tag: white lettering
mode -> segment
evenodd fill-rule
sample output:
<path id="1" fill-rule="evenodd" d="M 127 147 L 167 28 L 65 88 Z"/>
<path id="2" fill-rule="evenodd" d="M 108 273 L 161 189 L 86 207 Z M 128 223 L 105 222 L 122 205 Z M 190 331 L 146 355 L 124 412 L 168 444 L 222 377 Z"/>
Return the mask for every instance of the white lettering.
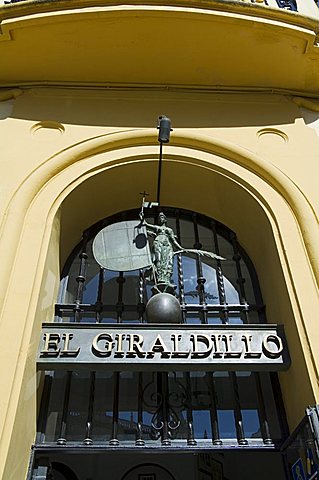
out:
<path id="1" fill-rule="evenodd" d="M 112 334 L 104 333 L 100 333 L 93 339 L 92 346 L 93 353 L 98 356 L 110 356 L 113 346 L 113 338 Z M 100 348 L 98 344 L 101 340 L 105 340 L 105 345 L 103 349 Z"/>
<path id="2" fill-rule="evenodd" d="M 262 344 L 263 350 L 264 350 L 264 354 L 270 358 L 279 358 L 282 353 L 284 348 L 283 345 L 281 338 L 277 335 L 273 334 L 269 334 L 264 337 Z M 275 346 L 276 350 L 274 350 L 272 346 L 272 348 L 270 348 L 270 344 L 271 345 Z"/>

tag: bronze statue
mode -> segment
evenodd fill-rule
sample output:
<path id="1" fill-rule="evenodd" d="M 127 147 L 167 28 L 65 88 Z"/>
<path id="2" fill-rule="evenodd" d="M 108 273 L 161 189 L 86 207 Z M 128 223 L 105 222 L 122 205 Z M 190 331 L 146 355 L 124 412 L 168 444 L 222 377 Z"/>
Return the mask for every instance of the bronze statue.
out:
<path id="1" fill-rule="evenodd" d="M 185 249 L 179 244 L 172 228 L 167 226 L 167 219 L 164 213 L 160 212 L 158 216 L 158 225 L 149 224 L 144 218 L 143 209 L 140 213 L 140 219 L 142 224 L 146 226 L 148 235 L 155 237 L 152 250 L 153 272 L 155 279 L 155 286 L 158 291 L 173 293 L 176 288 L 176 286 L 172 284 L 173 264 L 173 258 L 175 254 L 182 253 L 194 253 L 201 256 L 203 255 L 215 259 L 224 260 L 224 258 L 210 252 L 194 249 Z M 174 246 L 178 250 L 174 251 Z"/>
<path id="2" fill-rule="evenodd" d="M 171 279 L 173 272 L 173 258 L 174 252 L 173 245 L 179 250 L 183 250 L 177 241 L 173 231 L 171 228 L 167 227 L 167 219 L 164 213 L 162 211 L 158 217 L 158 225 L 149 224 L 144 219 L 143 213 L 139 215 L 141 220 L 147 228 L 147 233 L 152 236 L 155 236 L 153 244 L 152 255 L 153 253 L 153 262 L 156 278 L 156 284 L 162 284 L 173 287 L 171 283 Z"/>

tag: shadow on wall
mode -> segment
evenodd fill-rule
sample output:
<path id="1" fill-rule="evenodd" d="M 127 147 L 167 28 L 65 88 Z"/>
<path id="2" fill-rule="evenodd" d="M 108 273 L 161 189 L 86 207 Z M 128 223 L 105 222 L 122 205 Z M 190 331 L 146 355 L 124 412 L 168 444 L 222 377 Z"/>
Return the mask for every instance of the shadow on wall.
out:
<path id="1" fill-rule="evenodd" d="M 3 101 L 0 105 L 0 113 L 4 109 L 2 119 L 9 115 L 13 118 L 36 121 L 51 120 L 66 124 L 93 126 L 129 128 L 146 128 L 154 126 L 154 122 L 159 115 L 164 113 L 172 118 L 174 128 L 216 128 L 292 124 L 301 116 L 298 107 L 281 95 L 261 94 L 239 94 L 235 93 L 223 94 L 202 92 L 200 93 L 164 91 L 118 90 L 85 90 L 49 88 L 28 89 L 15 100 L 11 114 Z"/>

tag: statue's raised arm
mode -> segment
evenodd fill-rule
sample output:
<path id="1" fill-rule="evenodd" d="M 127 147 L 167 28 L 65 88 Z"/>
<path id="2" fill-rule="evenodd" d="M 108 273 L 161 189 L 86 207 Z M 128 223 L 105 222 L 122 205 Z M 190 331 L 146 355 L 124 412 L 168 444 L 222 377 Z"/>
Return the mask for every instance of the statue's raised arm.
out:
<path id="1" fill-rule="evenodd" d="M 142 224 L 146 226 L 148 233 L 151 232 L 152 234 L 156 233 L 155 234 L 159 231 L 159 226 L 152 224 L 148 223 L 145 219 L 144 214 L 141 212 L 140 211 L 139 217 Z"/>

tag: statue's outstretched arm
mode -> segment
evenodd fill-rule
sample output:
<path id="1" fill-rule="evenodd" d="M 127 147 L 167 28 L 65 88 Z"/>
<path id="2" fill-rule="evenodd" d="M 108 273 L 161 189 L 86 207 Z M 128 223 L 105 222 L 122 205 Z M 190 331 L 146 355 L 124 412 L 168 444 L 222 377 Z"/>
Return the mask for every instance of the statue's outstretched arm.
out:
<path id="1" fill-rule="evenodd" d="M 176 235 L 175 237 L 174 233 L 173 231 L 171 235 L 171 239 L 173 246 L 174 246 L 179 250 L 184 250 L 184 248 L 180 245 L 176 239 Z"/>
<path id="2" fill-rule="evenodd" d="M 174 252 L 174 255 L 180 253 L 192 253 L 196 254 L 200 256 L 206 256 L 214 259 L 221 260 L 225 260 L 225 258 L 217 255 L 211 252 L 203 251 L 205 250 L 191 249 L 187 249 L 182 247 L 177 241 L 173 231 L 171 233 L 171 239 L 173 244 L 178 250 Z"/>
<path id="3" fill-rule="evenodd" d="M 190 249 L 186 249 L 184 248 L 180 250 L 174 252 L 174 255 L 181 253 L 187 253 L 196 254 L 200 256 L 206 256 L 213 259 L 220 260 L 226 260 L 225 258 L 211 252 L 205 251 L 206 250 Z"/>

